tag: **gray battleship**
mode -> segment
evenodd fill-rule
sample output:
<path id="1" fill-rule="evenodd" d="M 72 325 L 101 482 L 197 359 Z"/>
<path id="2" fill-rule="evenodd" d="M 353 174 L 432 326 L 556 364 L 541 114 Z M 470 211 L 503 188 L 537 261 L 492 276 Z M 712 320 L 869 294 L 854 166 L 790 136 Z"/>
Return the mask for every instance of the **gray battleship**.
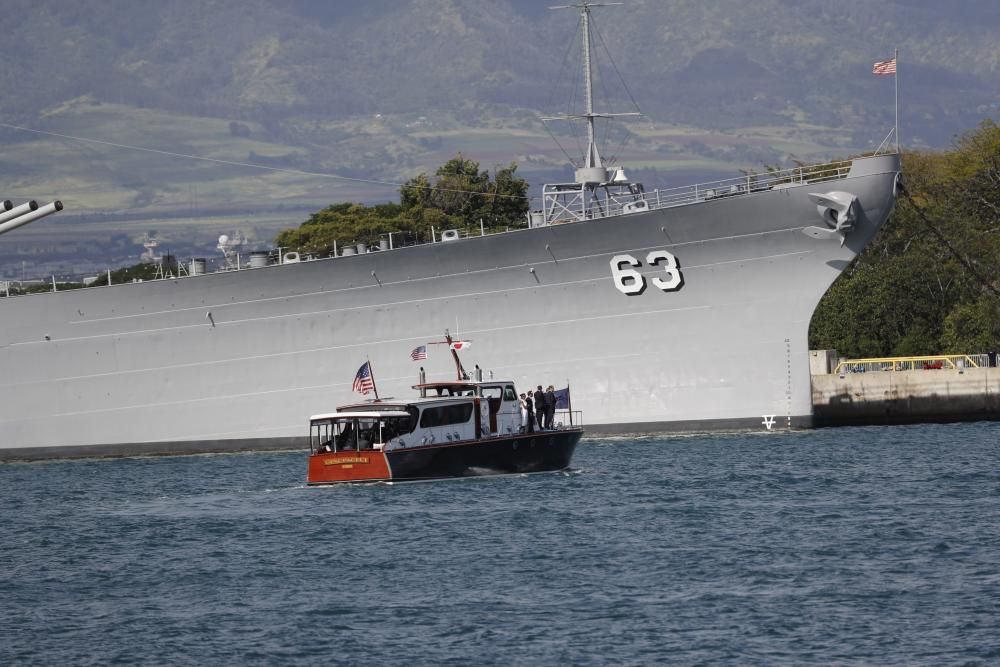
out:
<path id="1" fill-rule="evenodd" d="M 355 368 L 369 358 L 384 395 L 407 395 L 423 363 L 427 381 L 452 379 L 449 355 L 432 352 L 426 361 L 413 362 L 410 351 L 438 337 L 444 327 L 475 344 L 465 357 L 483 369 L 495 369 L 522 386 L 570 384 L 572 409 L 584 411 L 589 433 L 626 433 L 810 427 L 812 420 L 807 335 L 811 315 L 826 290 L 892 213 L 901 170 L 898 154 L 886 154 L 666 190 L 647 191 L 619 169 L 606 169 L 593 136 L 595 114 L 590 93 L 589 4 L 582 4 L 584 55 L 589 148 L 573 182 L 544 185 L 541 205 L 524 229 L 465 238 L 446 232 L 440 242 L 326 258 L 206 274 L 0 299 L 0 459 L 306 447 L 302 418 L 350 401 Z"/>

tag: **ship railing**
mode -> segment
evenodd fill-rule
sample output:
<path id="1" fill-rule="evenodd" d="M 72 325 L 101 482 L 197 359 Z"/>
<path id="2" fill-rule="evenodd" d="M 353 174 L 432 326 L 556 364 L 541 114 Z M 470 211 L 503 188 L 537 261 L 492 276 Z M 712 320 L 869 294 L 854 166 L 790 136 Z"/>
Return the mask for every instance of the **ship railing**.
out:
<path id="1" fill-rule="evenodd" d="M 956 354 L 954 355 L 937 355 L 898 357 L 846 359 L 840 361 L 834 369 L 833 373 L 843 376 L 849 373 L 888 372 L 919 370 L 938 370 L 942 369 L 961 370 L 972 368 L 986 367 L 990 365 L 989 354 Z"/>
<path id="2" fill-rule="evenodd" d="M 798 166 L 794 168 L 756 173 L 752 172 L 740 177 L 706 182 L 669 189 L 659 189 L 646 193 L 644 198 L 651 208 L 660 208 L 771 190 L 780 187 L 810 184 L 844 178 L 850 170 L 850 162 L 839 162 L 830 164 L 814 166 Z"/>
<path id="3" fill-rule="evenodd" d="M 574 410 L 556 410 L 554 414 L 554 422 L 558 430 L 560 428 L 579 427 L 583 426 L 582 411 Z"/>
<path id="4" fill-rule="evenodd" d="M 614 216 L 626 213 L 662 209 L 801 185 L 807 185 L 845 178 L 849 174 L 851 162 L 847 160 L 818 165 L 802 165 L 787 169 L 771 170 L 762 173 L 750 172 L 743 176 L 639 193 L 624 192 L 610 195 L 600 208 L 592 207 L 590 218 L 600 218 Z M 554 222 L 566 222 L 567 218 L 552 220 Z"/>

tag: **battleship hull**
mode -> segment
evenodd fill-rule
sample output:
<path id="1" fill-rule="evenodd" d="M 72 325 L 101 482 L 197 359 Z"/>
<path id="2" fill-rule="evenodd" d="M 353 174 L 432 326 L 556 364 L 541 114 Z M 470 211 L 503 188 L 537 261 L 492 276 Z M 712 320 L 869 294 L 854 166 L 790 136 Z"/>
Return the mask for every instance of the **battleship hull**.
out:
<path id="1" fill-rule="evenodd" d="M 350 400 L 354 372 L 370 358 L 381 395 L 407 395 L 423 363 L 428 381 L 453 378 L 451 356 L 431 345 L 426 362 L 411 362 L 410 350 L 440 337 L 445 328 L 475 344 L 463 357 L 464 365 L 493 369 L 522 386 L 570 384 L 573 409 L 582 411 L 590 434 L 809 427 L 812 421 L 807 335 L 810 318 L 825 290 L 869 241 L 891 212 L 899 167 L 897 155 L 856 159 L 845 177 L 816 184 L 802 183 L 659 209 L 359 255 L 262 268 L 0 300 L 0 458 L 195 452 L 304 446 L 302 417 Z M 810 194 L 843 191 L 857 198 L 856 221 L 846 233 L 815 233 L 824 223 Z"/>

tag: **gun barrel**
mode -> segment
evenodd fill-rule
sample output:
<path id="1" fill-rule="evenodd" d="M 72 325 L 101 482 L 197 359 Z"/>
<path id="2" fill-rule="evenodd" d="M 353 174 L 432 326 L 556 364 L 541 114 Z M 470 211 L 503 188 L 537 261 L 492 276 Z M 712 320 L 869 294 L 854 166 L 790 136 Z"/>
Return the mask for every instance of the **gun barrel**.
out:
<path id="1" fill-rule="evenodd" d="M 55 201 L 46 205 L 39 207 L 36 201 L 32 201 L 10 210 L 4 215 L 8 216 L 5 222 L 0 220 L 0 235 L 63 209 L 63 205 L 61 201 Z M 15 217 L 10 217 L 10 213 L 25 207 L 25 211 Z"/>
<path id="2" fill-rule="evenodd" d="M 9 208 L 5 211 L 0 213 L 0 223 L 4 223 L 15 218 L 34 211 L 38 209 L 39 205 L 34 199 L 18 206 Z"/>
<path id="3" fill-rule="evenodd" d="M 0 213 L 8 211 L 13 207 L 13 203 L 9 200 L 3 200 L 0 204 Z"/>

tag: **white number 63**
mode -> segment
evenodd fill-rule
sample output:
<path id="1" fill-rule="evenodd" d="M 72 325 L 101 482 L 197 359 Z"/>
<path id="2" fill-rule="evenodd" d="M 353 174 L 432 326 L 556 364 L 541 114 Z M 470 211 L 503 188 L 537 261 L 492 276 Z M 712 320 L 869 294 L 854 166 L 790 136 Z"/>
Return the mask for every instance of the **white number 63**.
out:
<path id="1" fill-rule="evenodd" d="M 646 287 L 645 277 L 633 267 L 640 267 L 641 263 L 634 257 L 628 254 L 621 254 L 613 257 L 610 262 L 612 278 L 616 288 L 625 295 L 640 295 Z M 673 291 L 679 289 L 683 283 L 683 278 L 675 256 L 665 250 L 653 250 L 648 253 L 646 259 L 647 265 L 654 266 L 665 260 L 664 272 L 668 278 L 652 277 L 653 284 L 664 291 Z M 623 263 L 629 266 L 623 268 Z"/>

